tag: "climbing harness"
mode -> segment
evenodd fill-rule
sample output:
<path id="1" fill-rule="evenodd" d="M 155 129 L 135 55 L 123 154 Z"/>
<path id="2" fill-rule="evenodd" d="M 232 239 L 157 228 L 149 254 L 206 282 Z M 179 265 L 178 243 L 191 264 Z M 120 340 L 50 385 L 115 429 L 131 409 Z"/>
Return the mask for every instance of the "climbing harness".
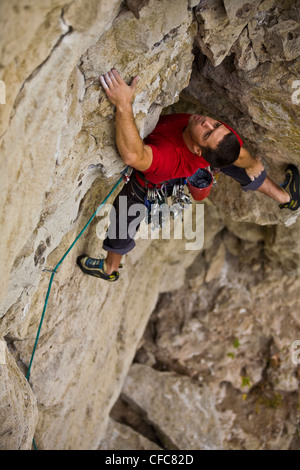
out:
<path id="1" fill-rule="evenodd" d="M 56 265 L 53 270 L 51 270 L 46 268 L 42 271 L 52 272 L 49 282 L 45 300 L 43 309 L 33 349 L 28 369 L 26 376 L 27 381 L 29 381 L 30 374 L 33 361 L 38 343 L 43 322 L 53 281 L 54 276 L 57 272 L 57 270 L 71 250 L 91 223 L 99 211 L 103 206 L 122 181 L 126 183 L 130 180 L 130 176 L 132 171 L 131 167 L 127 166 L 121 173 L 122 175 L 102 202 L 98 207 L 91 217 L 70 246 Z M 34 439 L 33 438 L 33 443 L 34 449 L 37 449 Z"/>

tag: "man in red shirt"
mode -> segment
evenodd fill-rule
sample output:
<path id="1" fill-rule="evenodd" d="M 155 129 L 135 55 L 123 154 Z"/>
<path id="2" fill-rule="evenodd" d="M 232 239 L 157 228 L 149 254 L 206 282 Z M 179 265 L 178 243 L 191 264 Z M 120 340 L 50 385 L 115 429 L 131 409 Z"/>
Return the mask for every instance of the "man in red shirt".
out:
<path id="1" fill-rule="evenodd" d="M 138 202 L 144 202 L 146 191 L 145 187 L 154 186 L 169 180 L 191 176 L 200 168 L 211 166 L 219 169 L 239 182 L 244 190 L 257 190 L 278 202 L 280 207 L 296 210 L 300 207 L 299 176 L 297 168 L 293 165 L 289 165 L 286 174 L 287 179 L 283 186 L 279 186 L 268 177 L 260 160 L 252 157 L 244 147 L 242 139 L 228 125 L 209 117 L 196 114 L 179 114 L 162 116 L 153 132 L 142 141 L 136 126 L 132 109 L 132 101 L 139 77 L 134 78 L 130 86 L 126 84 L 117 71 L 113 69 L 99 78 L 109 100 L 116 106 L 116 143 L 123 162 L 134 169 L 133 176 L 129 184 L 124 186 L 114 203 L 118 218 L 121 213 L 119 202 L 119 195 L 126 195 L 128 199 L 128 206 Z M 119 275 L 118 270 L 122 256 L 132 250 L 135 244 L 134 237 L 127 233 L 127 237 L 105 238 L 103 248 L 108 252 L 106 260 L 92 258 L 84 254 L 77 258 L 78 265 L 86 273 L 110 281 L 118 280 Z M 132 219 L 127 216 L 127 229 Z"/>

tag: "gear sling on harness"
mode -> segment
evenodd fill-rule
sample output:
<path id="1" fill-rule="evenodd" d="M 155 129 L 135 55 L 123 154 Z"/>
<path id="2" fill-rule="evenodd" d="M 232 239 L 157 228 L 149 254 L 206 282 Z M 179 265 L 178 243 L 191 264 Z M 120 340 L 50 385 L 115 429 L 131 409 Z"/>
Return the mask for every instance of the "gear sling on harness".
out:
<path id="1" fill-rule="evenodd" d="M 187 207 L 187 205 L 191 203 L 189 196 L 184 193 L 184 185 L 187 185 L 189 191 L 195 201 L 202 201 L 209 195 L 215 179 L 212 172 L 205 168 L 199 168 L 192 176 L 185 178 L 177 178 L 155 184 L 145 178 L 141 172 L 136 171 L 137 176 L 144 182 L 145 186 L 146 194 L 144 198 L 144 203 L 147 209 L 147 218 L 146 220 L 148 224 L 152 221 L 153 228 L 162 227 L 164 223 L 163 218 L 163 211 L 160 210 L 160 206 L 164 204 L 168 204 L 167 199 L 170 195 L 172 202 L 170 208 L 172 208 L 172 215 L 176 217 L 180 214 L 182 217 L 182 210 Z"/>

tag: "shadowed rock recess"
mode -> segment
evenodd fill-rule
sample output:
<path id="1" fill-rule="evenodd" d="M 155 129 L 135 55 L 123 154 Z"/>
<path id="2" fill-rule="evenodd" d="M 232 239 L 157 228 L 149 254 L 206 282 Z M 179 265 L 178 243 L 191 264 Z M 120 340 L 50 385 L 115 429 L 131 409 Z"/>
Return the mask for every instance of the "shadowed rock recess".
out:
<path id="1" fill-rule="evenodd" d="M 84 251 L 97 257 L 103 248 L 99 235 L 100 212 L 63 262 L 55 276 L 28 383 L 26 376 L 51 274 L 43 269 L 53 269 L 117 180 L 124 166 L 115 146 L 114 110 L 101 87 L 97 77 L 115 66 L 128 83 L 135 74 L 140 76 L 133 108 L 140 135 L 145 137 L 154 127 L 161 113 L 201 112 L 227 122 L 241 135 L 252 154 L 260 156 L 270 176 L 282 183 L 287 163 L 300 164 L 300 0 L 171 0 L 124 1 L 116 0 L 2 0 L 0 4 L 0 78 L 6 85 L 5 104 L 0 103 L 1 207 L 0 414 L 0 449 L 31 449 L 33 436 L 38 449 L 133 449 L 300 449 L 299 349 L 300 337 L 300 262 L 299 213 L 279 209 L 277 203 L 258 193 L 246 193 L 231 179 L 221 174 L 196 222 L 199 230 L 204 227 L 204 247 L 188 250 L 184 239 L 138 239 L 136 248 L 125 257 L 119 281 L 111 284 L 83 274 L 76 265 L 76 257 Z"/>

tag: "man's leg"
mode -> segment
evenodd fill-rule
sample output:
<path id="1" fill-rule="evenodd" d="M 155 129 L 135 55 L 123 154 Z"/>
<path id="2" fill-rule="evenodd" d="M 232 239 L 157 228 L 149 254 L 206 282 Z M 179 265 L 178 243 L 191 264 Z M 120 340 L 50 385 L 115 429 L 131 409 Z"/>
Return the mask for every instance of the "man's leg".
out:
<path id="1" fill-rule="evenodd" d="M 276 201 L 280 204 L 284 204 L 289 202 L 291 198 L 291 197 L 286 191 L 267 176 L 261 186 L 257 188 L 258 191 L 270 197 Z"/>
<path id="2" fill-rule="evenodd" d="M 119 194 L 116 198 L 113 204 L 115 212 L 115 217 L 111 218 L 111 223 L 103 243 L 103 248 L 107 253 L 106 259 L 102 259 L 92 258 L 84 254 L 78 257 L 77 263 L 84 273 L 110 281 L 114 281 L 118 279 L 119 275 L 118 269 L 119 269 L 122 256 L 132 250 L 135 245 L 134 237 L 139 227 L 139 222 L 136 226 L 135 229 L 131 227 L 129 231 L 129 227 L 136 219 L 136 215 L 129 215 L 127 211 L 135 204 L 140 204 L 144 209 L 144 196 L 146 192 L 143 188 L 137 187 L 132 176 L 132 180 L 124 186 Z M 144 212 L 141 216 L 144 217 Z"/>
<path id="3" fill-rule="evenodd" d="M 111 274 L 116 271 L 118 271 L 122 257 L 123 255 L 116 253 L 112 251 L 108 251 L 108 253 L 105 262 L 104 269 L 106 273 L 110 275 Z"/>
<path id="4" fill-rule="evenodd" d="M 256 190 L 268 196 L 278 202 L 280 208 L 287 208 L 294 211 L 300 207 L 299 171 L 295 165 L 288 165 L 286 172 L 286 179 L 282 186 L 282 187 L 277 184 L 270 178 L 266 174 L 265 170 L 253 181 L 250 180 L 245 170 L 234 165 L 231 165 L 220 170 L 240 183 L 242 188 L 245 192 Z"/>

